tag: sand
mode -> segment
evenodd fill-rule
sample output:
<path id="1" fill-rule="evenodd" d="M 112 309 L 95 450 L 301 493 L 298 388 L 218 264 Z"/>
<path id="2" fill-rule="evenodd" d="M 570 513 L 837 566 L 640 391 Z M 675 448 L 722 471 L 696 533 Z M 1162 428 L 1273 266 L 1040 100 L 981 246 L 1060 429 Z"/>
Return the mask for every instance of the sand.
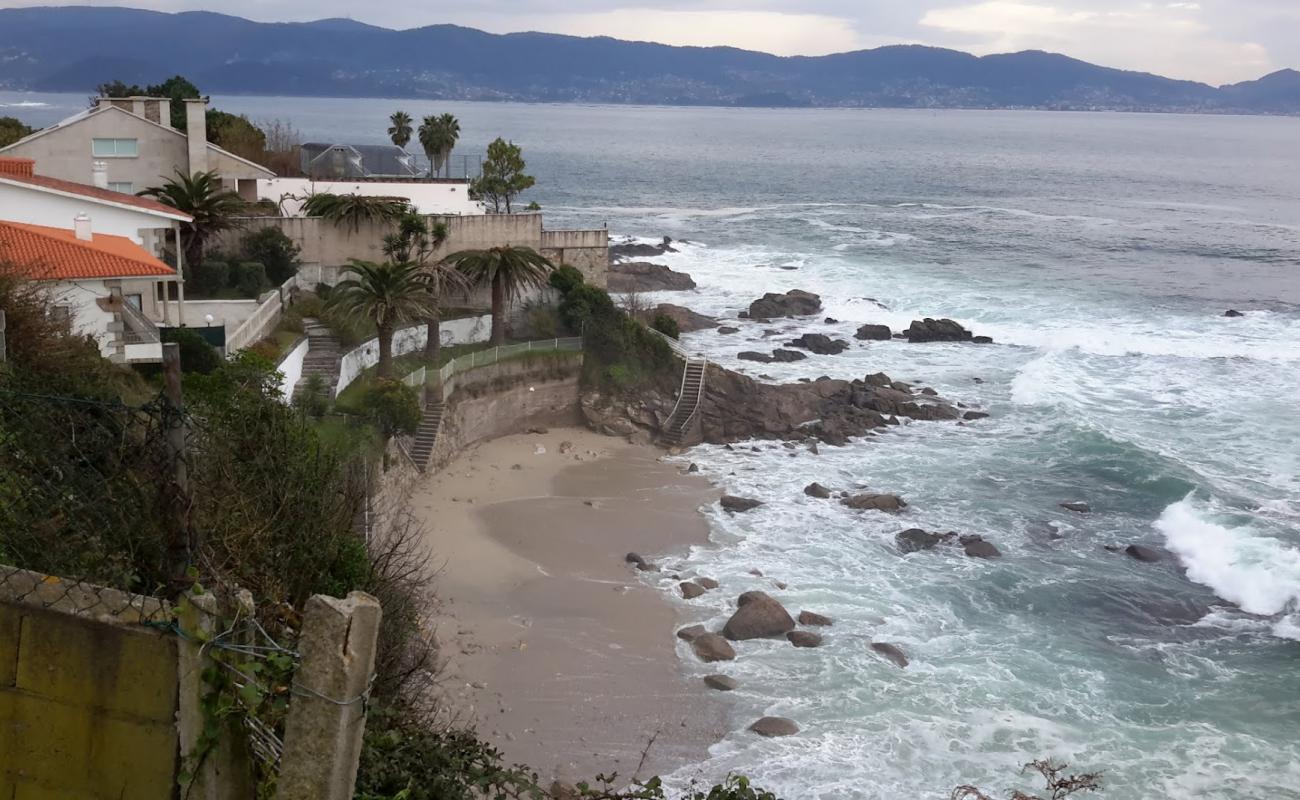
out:
<path id="1" fill-rule="evenodd" d="M 698 509 L 718 496 L 705 480 L 683 473 L 681 466 L 659 462 L 662 452 L 574 428 L 501 438 L 472 448 L 447 467 L 420 480 L 411 500 L 430 533 L 429 546 L 443 567 L 436 586 L 444 605 L 437 635 L 448 665 L 441 686 L 447 702 L 513 762 L 528 763 L 546 779 L 582 780 L 601 773 L 645 778 L 700 759 L 727 730 L 727 706 L 719 696 L 683 674 L 677 651 L 680 603 L 654 584 L 665 576 L 643 576 L 624 561 L 630 550 L 664 566 L 666 573 L 691 545 L 707 543 L 708 529 Z"/>

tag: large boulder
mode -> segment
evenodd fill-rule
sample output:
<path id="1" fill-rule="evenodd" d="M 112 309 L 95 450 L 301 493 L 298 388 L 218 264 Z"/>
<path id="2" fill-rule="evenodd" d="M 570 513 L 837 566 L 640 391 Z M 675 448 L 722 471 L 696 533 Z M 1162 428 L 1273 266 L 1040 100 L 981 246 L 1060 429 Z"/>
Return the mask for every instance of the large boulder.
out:
<path id="1" fill-rule="evenodd" d="M 738 601 L 739 608 L 722 628 L 722 635 L 731 640 L 737 641 L 781 636 L 795 629 L 795 621 L 780 603 L 764 592 L 746 592 Z"/>
<path id="2" fill-rule="evenodd" d="M 771 355 L 756 351 L 742 351 L 737 356 L 738 360 L 755 362 L 760 363 L 772 363 L 773 359 Z"/>
<path id="3" fill-rule="evenodd" d="M 889 340 L 892 336 L 892 331 L 888 326 L 876 324 L 865 324 L 860 326 L 855 334 L 855 338 L 859 340 Z"/>
<path id="4" fill-rule="evenodd" d="M 961 536 L 960 543 L 966 555 L 970 557 L 988 559 L 1001 557 L 1001 553 L 996 546 L 977 535 Z"/>
<path id="5" fill-rule="evenodd" d="M 721 507 L 725 510 L 732 513 L 741 513 L 749 511 L 764 505 L 763 502 L 755 499 L 726 495 L 720 499 Z"/>
<path id="6" fill-rule="evenodd" d="M 833 620 L 829 617 L 810 611 L 805 610 L 800 612 L 797 620 L 800 625 L 819 627 L 828 627 L 833 625 Z"/>
<path id="7" fill-rule="evenodd" d="M 737 688 L 739 684 L 734 678 L 719 674 L 707 675 L 703 680 L 706 686 L 718 691 L 731 691 Z"/>
<path id="8" fill-rule="evenodd" d="M 702 661 L 709 663 L 720 661 L 734 660 L 736 654 L 733 647 L 723 636 L 713 633 L 706 633 L 696 637 L 690 641 L 691 646 L 697 657 Z"/>
<path id="9" fill-rule="evenodd" d="M 776 717 L 764 717 L 752 724 L 749 730 L 761 736 L 768 737 L 783 737 L 797 734 L 800 730 L 796 723 L 786 718 Z"/>
<path id="10" fill-rule="evenodd" d="M 797 351 L 779 348 L 772 351 L 771 361 L 778 363 L 787 363 L 800 361 L 808 358 L 805 354 Z"/>
<path id="11" fill-rule="evenodd" d="M 908 529 L 896 535 L 895 540 L 900 552 L 906 554 L 931 549 L 945 540 L 945 536 L 920 529 Z"/>
<path id="12" fill-rule="evenodd" d="M 823 637 L 819 634 L 808 631 L 795 630 L 786 634 L 787 639 L 797 648 L 813 648 L 820 647 L 823 642 Z"/>
<path id="13" fill-rule="evenodd" d="M 702 625 L 696 624 L 681 629 L 676 632 L 677 637 L 685 641 L 690 642 L 699 637 L 708 633 L 707 629 Z"/>
<path id="14" fill-rule="evenodd" d="M 799 290 L 791 290 L 784 294 L 768 293 L 751 304 L 748 310 L 748 318 L 765 319 L 785 317 L 808 316 L 818 313 L 822 307 L 819 295 Z"/>
<path id="15" fill-rule="evenodd" d="M 665 265 L 639 261 L 611 264 L 608 273 L 608 291 L 616 293 L 689 290 L 696 288 L 696 284 L 689 274 L 675 271 Z"/>
<path id="16" fill-rule="evenodd" d="M 855 510 L 876 510 L 890 512 L 898 512 L 907 507 L 907 503 L 900 496 L 892 494 L 880 494 L 864 493 L 845 498 L 840 502 L 844 505 Z"/>
<path id="17" fill-rule="evenodd" d="M 970 342 L 975 338 L 972 333 L 956 322 L 950 319 L 940 319 L 924 318 L 926 319 L 913 321 L 905 334 L 908 341 L 913 343 L 936 342 Z"/>
<path id="18" fill-rule="evenodd" d="M 835 355 L 843 352 L 851 346 L 845 341 L 831 338 L 825 334 L 809 333 L 803 335 L 798 338 L 787 343 L 788 346 L 804 349 L 820 355 Z"/>
<path id="19" fill-rule="evenodd" d="M 717 328 L 719 323 L 716 319 L 700 314 L 682 306 L 664 303 L 650 310 L 648 317 L 652 318 L 659 314 L 663 314 L 673 319 L 678 325 L 680 332 L 690 332 Z"/>
<path id="20" fill-rule="evenodd" d="M 804 488 L 804 493 L 808 496 L 820 499 L 829 499 L 831 496 L 831 490 L 815 482 Z"/>
<path id="21" fill-rule="evenodd" d="M 679 583 L 679 588 L 684 599 L 694 599 L 706 593 L 706 589 L 695 582 L 687 581 Z"/>
<path id="22" fill-rule="evenodd" d="M 901 668 L 905 668 L 909 665 L 909 660 L 901 648 L 893 644 L 880 642 L 874 642 L 870 645 L 872 650 L 889 660 Z"/>

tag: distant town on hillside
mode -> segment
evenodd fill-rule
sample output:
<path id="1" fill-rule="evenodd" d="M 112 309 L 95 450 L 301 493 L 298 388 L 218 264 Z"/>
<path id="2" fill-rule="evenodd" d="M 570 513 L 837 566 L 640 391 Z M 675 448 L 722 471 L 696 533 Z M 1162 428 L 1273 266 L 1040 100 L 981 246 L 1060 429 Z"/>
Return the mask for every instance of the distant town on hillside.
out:
<path id="1" fill-rule="evenodd" d="M 1212 113 L 1300 114 L 1300 72 L 1288 68 L 1254 81 L 1220 87 L 1094 65 L 1062 55 L 1035 51 L 979 57 L 958 51 L 920 46 L 896 46 L 817 57 L 783 57 L 725 47 L 697 48 L 538 33 L 494 34 L 447 24 L 397 31 L 337 18 L 306 23 L 262 23 L 211 12 L 164 13 L 123 8 L 49 7 L 0 10 L 0 88 L 39 91 L 88 91 L 108 75 L 143 84 L 180 72 L 217 93 L 314 96 L 370 96 L 501 101 L 800 107 L 1019 108 Z"/>

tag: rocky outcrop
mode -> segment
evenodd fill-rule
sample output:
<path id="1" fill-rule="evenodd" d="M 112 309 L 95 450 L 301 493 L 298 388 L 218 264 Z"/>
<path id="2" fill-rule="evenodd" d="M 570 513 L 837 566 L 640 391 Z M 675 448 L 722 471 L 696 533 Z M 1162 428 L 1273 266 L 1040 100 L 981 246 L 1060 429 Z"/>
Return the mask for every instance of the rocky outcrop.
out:
<path id="1" fill-rule="evenodd" d="M 791 631 L 796 627 L 793 619 L 780 603 L 765 593 L 753 591 L 744 593 L 738 600 L 738 609 L 723 627 L 722 635 L 731 640 L 736 641 L 781 636 Z"/>
<path id="2" fill-rule="evenodd" d="M 1229 318 L 1240 318 L 1246 316 L 1243 313 L 1234 309 L 1228 309 L 1223 315 L 1224 317 Z"/>
<path id="3" fill-rule="evenodd" d="M 748 319 L 765 319 L 804 316 L 808 316 L 818 313 L 822 307 L 819 295 L 799 290 L 791 290 L 784 294 L 768 293 L 751 304 L 747 312 Z"/>
<path id="4" fill-rule="evenodd" d="M 737 359 L 762 363 L 789 363 L 803 360 L 808 357 L 801 352 L 783 349 L 776 349 L 769 355 L 754 351 L 745 351 L 738 354 Z"/>
<path id="5" fill-rule="evenodd" d="M 956 322 L 950 319 L 926 319 L 914 321 L 904 334 L 909 342 L 915 343 L 936 342 L 959 342 L 992 343 L 992 339 L 988 337 L 977 337 Z"/>
<path id="6" fill-rule="evenodd" d="M 968 557 L 989 559 L 1001 557 L 1001 553 L 996 546 L 977 535 L 961 536 L 959 542 Z"/>
<path id="7" fill-rule="evenodd" d="M 907 507 L 907 503 L 900 496 L 892 494 L 880 494 L 864 493 L 845 498 L 841 501 L 843 505 L 855 510 L 875 510 L 889 512 L 898 512 Z"/>
<path id="8" fill-rule="evenodd" d="M 800 625 L 818 627 L 828 627 L 833 625 L 833 620 L 826 616 L 805 610 L 800 612 L 797 620 Z"/>
<path id="9" fill-rule="evenodd" d="M 820 355 L 836 355 L 843 352 L 849 348 L 850 344 L 843 340 L 833 339 L 824 334 L 809 333 L 787 343 L 787 346 L 805 349 Z"/>
<path id="10" fill-rule="evenodd" d="M 900 551 L 905 554 L 931 549 L 943 542 L 950 540 L 956 536 L 950 533 L 945 535 L 930 532 L 920 529 L 908 529 L 896 535 L 895 542 Z"/>
<path id="11" fill-rule="evenodd" d="M 660 244 L 652 244 L 629 242 L 624 242 L 609 246 L 609 257 L 614 260 L 622 260 L 632 258 L 642 258 L 659 256 L 668 253 L 674 253 L 679 252 L 672 247 L 672 239 L 665 236 Z"/>
<path id="12" fill-rule="evenodd" d="M 665 265 L 639 261 L 611 264 L 608 273 L 608 291 L 616 293 L 690 290 L 696 288 L 696 284 L 689 274 L 675 271 Z"/>
<path id="13" fill-rule="evenodd" d="M 675 320 L 681 332 L 690 332 L 718 328 L 718 320 L 709 317 L 682 306 L 664 303 L 657 306 L 648 313 L 651 318 L 659 314 L 663 314 Z"/>
<path id="14" fill-rule="evenodd" d="M 794 735 L 798 733 L 800 729 L 796 723 L 786 718 L 776 717 L 765 717 L 758 720 L 750 726 L 749 730 L 761 736 L 768 737 L 780 737 Z"/>
<path id="15" fill-rule="evenodd" d="M 901 668 L 906 668 L 910 662 L 904 652 L 898 646 L 888 643 L 875 642 L 870 645 L 872 650 L 889 660 Z"/>
<path id="16" fill-rule="evenodd" d="M 876 324 L 865 324 L 859 327 L 854 337 L 859 340 L 888 340 L 892 338 L 892 331 L 888 326 Z"/>
<path id="17" fill-rule="evenodd" d="M 691 646 L 697 657 L 702 661 L 709 663 L 720 661 L 734 660 L 736 653 L 729 641 L 721 635 L 713 633 L 706 633 L 696 637 L 690 641 Z"/>
<path id="18" fill-rule="evenodd" d="M 749 511 L 764 505 L 763 502 L 755 499 L 726 495 L 721 498 L 720 503 L 722 508 L 726 511 L 733 513 L 741 513 Z"/>

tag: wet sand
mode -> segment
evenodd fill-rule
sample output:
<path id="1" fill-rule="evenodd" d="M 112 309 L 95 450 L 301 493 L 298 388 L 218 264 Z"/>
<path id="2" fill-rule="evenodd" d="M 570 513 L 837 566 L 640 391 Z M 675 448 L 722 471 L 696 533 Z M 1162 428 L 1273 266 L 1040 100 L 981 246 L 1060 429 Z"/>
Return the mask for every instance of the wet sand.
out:
<path id="1" fill-rule="evenodd" d="M 645 778 L 704 757 L 708 746 L 725 735 L 726 702 L 682 672 L 675 647 L 678 605 L 624 561 L 630 550 L 668 567 L 692 545 L 707 543 L 708 528 L 698 509 L 718 496 L 706 481 L 658 460 L 662 451 L 572 428 L 501 438 L 472 448 L 443 470 L 420 479 L 412 497 L 413 508 L 429 530 L 429 546 L 443 567 L 436 586 L 444 606 L 437 633 L 447 669 L 441 686 L 448 703 L 512 761 L 526 763 L 547 779 L 580 780 L 602 773 Z"/>

